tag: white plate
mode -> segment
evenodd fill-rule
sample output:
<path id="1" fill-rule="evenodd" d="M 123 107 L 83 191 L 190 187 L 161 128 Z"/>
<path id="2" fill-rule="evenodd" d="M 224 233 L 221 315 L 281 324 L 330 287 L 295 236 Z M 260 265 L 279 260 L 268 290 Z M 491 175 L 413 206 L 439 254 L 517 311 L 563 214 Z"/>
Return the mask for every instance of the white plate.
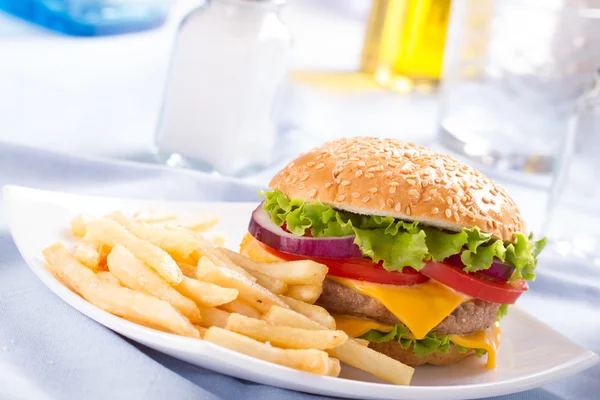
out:
<path id="1" fill-rule="evenodd" d="M 406 387 L 391 385 L 349 366 L 344 366 L 341 377 L 346 379 L 317 376 L 268 363 L 201 341 L 160 332 L 131 323 L 96 308 L 65 287 L 51 276 L 40 263 L 41 249 L 58 240 L 66 241 L 65 232 L 72 217 L 81 211 L 99 215 L 118 209 L 128 213 L 148 207 L 184 212 L 211 210 L 223 218 L 216 229 L 227 234 L 229 247 L 235 249 L 245 231 L 250 212 L 257 205 L 246 203 L 175 203 L 80 196 L 11 186 L 4 188 L 4 198 L 14 239 L 24 259 L 36 275 L 57 295 L 79 311 L 116 332 L 152 348 L 196 365 L 239 378 L 279 387 L 318 394 L 352 398 L 395 399 L 448 399 L 488 397 L 527 390 L 579 372 L 595 364 L 598 360 L 597 356 L 515 307 L 503 321 L 503 338 L 496 370 L 485 370 L 484 359 L 472 357 L 449 367 L 418 367 L 411 386 Z"/>

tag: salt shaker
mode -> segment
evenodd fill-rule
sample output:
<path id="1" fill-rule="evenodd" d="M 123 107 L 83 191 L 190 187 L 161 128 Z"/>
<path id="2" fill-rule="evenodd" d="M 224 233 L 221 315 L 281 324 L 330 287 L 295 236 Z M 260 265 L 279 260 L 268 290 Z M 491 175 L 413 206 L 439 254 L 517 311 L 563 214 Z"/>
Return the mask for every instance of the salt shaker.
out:
<path id="1" fill-rule="evenodd" d="M 160 157 L 170 165 L 184 166 L 213 171 L 230 176 L 240 176 L 268 165 L 272 157 L 276 136 L 275 111 L 279 88 L 286 74 L 291 46 L 291 34 L 278 16 L 283 0 L 212 0 L 208 6 L 196 9 L 182 21 L 176 38 L 155 141 Z"/>

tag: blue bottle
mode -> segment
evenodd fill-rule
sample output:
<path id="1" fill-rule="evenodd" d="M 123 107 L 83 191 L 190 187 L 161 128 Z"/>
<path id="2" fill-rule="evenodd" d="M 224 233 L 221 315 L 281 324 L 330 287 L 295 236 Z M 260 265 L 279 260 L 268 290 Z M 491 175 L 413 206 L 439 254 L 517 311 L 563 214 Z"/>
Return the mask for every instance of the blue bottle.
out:
<path id="1" fill-rule="evenodd" d="M 173 0 L 22 0 L 0 0 L 0 10 L 19 17 L 52 30 L 75 36 L 97 36 L 118 34 L 146 30 L 160 26 L 165 20 Z"/>

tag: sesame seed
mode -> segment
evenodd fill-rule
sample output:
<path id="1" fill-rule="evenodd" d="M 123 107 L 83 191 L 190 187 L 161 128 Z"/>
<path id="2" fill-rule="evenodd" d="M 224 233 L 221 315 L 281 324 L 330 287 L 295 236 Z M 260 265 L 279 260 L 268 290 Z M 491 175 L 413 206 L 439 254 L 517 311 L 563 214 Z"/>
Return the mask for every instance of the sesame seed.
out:
<path id="1" fill-rule="evenodd" d="M 389 178 L 390 177 L 393 175 L 392 171 L 387 171 L 384 175 L 384 176 Z"/>
<path id="2" fill-rule="evenodd" d="M 308 168 L 312 168 L 315 164 L 315 162 L 311 162 L 313 161 L 309 162 L 306 164 Z"/>
<path id="3" fill-rule="evenodd" d="M 425 196 L 423 199 L 423 201 L 430 201 L 433 199 L 429 196 Z"/>
<path id="4" fill-rule="evenodd" d="M 298 189 L 299 189 L 301 190 L 305 188 L 305 184 L 302 182 L 298 185 Z"/>
<path id="5" fill-rule="evenodd" d="M 482 197 L 482 202 L 485 204 L 489 204 L 490 200 L 488 198 L 484 197 Z"/>
<path id="6" fill-rule="evenodd" d="M 345 186 L 350 185 L 350 181 L 346 180 L 344 180 L 341 182 L 341 186 Z"/>
<path id="7" fill-rule="evenodd" d="M 475 218 L 475 214 L 471 211 L 467 211 L 467 215 L 468 217 L 473 219 Z"/>
<path id="8" fill-rule="evenodd" d="M 400 184 L 397 182 L 390 182 L 390 185 L 393 186 L 397 186 Z"/>
<path id="9" fill-rule="evenodd" d="M 336 200 L 338 201 L 342 201 L 347 197 L 344 195 L 339 195 Z"/>
<path id="10" fill-rule="evenodd" d="M 410 207 L 407 207 L 405 213 L 407 213 L 405 214 L 409 216 L 411 215 L 411 211 Z"/>
<path id="11" fill-rule="evenodd" d="M 454 212 L 454 218 L 458 223 L 459 219 L 459 216 L 457 212 Z"/>
<path id="12" fill-rule="evenodd" d="M 360 193 L 358 192 L 354 192 L 350 195 L 353 195 L 351 196 L 358 199 L 360 197 Z"/>
<path id="13" fill-rule="evenodd" d="M 370 188 L 369 191 L 369 192 L 374 193 L 375 193 L 379 190 L 377 188 L 373 187 L 374 188 Z"/>
<path id="14" fill-rule="evenodd" d="M 396 186 L 390 186 L 389 191 L 390 194 L 394 194 L 396 191 Z"/>
<path id="15" fill-rule="evenodd" d="M 324 167 L 326 165 L 323 163 L 318 163 L 320 164 L 316 165 L 315 169 L 318 170 Z"/>
<path id="16" fill-rule="evenodd" d="M 450 206 L 452 206 L 453 202 L 452 198 L 450 197 L 448 197 L 446 202 L 448 202 L 446 203 Z"/>
<path id="17" fill-rule="evenodd" d="M 421 182 L 421 186 L 424 188 L 428 186 L 429 182 L 426 180 L 425 180 Z"/>
<path id="18" fill-rule="evenodd" d="M 365 174 L 365 178 L 366 177 L 370 179 L 374 177 L 374 174 L 369 172 Z"/>
<path id="19" fill-rule="evenodd" d="M 361 177 L 359 176 L 363 175 L 363 171 L 361 170 L 357 170 L 355 174 L 356 177 Z"/>
<path id="20" fill-rule="evenodd" d="M 292 179 L 290 175 L 289 175 L 283 180 L 287 183 L 289 183 L 291 180 Z"/>
<path id="21" fill-rule="evenodd" d="M 445 212 L 446 217 L 450 218 L 451 216 L 452 218 L 452 211 L 450 209 L 446 209 Z"/>
<path id="22" fill-rule="evenodd" d="M 394 209 L 396 212 L 400 212 L 401 208 L 401 203 L 399 202 L 395 205 Z"/>
<path id="23" fill-rule="evenodd" d="M 292 185 L 296 183 L 297 179 L 297 177 L 293 177 L 292 181 L 291 182 Z"/>
<path id="24" fill-rule="evenodd" d="M 409 191 L 409 195 L 413 196 L 414 197 L 418 197 L 419 193 L 417 190 L 412 189 L 412 190 Z"/>
<path id="25" fill-rule="evenodd" d="M 391 199 L 387 199 L 386 204 L 389 206 L 387 207 L 393 208 L 394 204 L 393 200 Z"/>
<path id="26" fill-rule="evenodd" d="M 317 189 L 315 189 L 313 188 L 309 193 L 309 197 L 315 197 L 316 193 L 317 193 Z"/>
<path id="27" fill-rule="evenodd" d="M 439 209 L 436 207 L 434 207 L 431 211 L 432 214 L 434 215 L 439 213 Z"/>
<path id="28" fill-rule="evenodd" d="M 416 183 L 417 182 L 413 179 L 407 179 L 406 181 L 412 186 L 414 186 Z"/>
<path id="29" fill-rule="evenodd" d="M 306 174 L 305 172 L 301 178 L 302 183 L 303 182 L 307 180 L 308 179 L 310 174 L 307 171 Z"/>
<path id="30" fill-rule="evenodd" d="M 365 162 L 361 160 L 361 161 L 358 162 L 358 166 L 361 167 L 365 167 L 366 165 L 366 163 Z"/>
<path id="31" fill-rule="evenodd" d="M 370 200 L 370 196 L 366 195 L 368 196 L 363 197 L 361 201 L 364 203 L 368 202 Z"/>
<path id="32" fill-rule="evenodd" d="M 332 182 L 328 182 L 324 185 L 326 189 L 327 188 L 328 188 L 332 186 L 333 184 Z"/>

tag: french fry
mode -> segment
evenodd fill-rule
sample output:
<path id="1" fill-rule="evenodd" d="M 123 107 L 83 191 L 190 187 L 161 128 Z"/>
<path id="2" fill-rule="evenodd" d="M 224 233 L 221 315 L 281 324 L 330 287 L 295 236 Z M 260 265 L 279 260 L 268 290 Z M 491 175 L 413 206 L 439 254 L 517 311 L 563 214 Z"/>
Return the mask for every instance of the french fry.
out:
<path id="1" fill-rule="evenodd" d="M 322 286 L 310 285 L 292 285 L 294 286 L 289 286 L 287 291 L 285 294 L 286 296 L 308 303 L 312 304 L 318 299 L 322 292 Z"/>
<path id="2" fill-rule="evenodd" d="M 86 225 L 95 218 L 91 215 L 85 214 L 78 214 L 71 222 L 71 232 L 73 236 L 77 238 L 81 238 L 85 236 L 87 229 Z"/>
<path id="3" fill-rule="evenodd" d="M 170 284 L 178 284 L 181 282 L 183 275 L 176 262 L 171 258 L 167 252 L 145 240 L 140 239 L 115 221 L 105 218 L 90 222 L 87 226 L 88 231 L 92 236 L 106 245 L 112 247 L 120 244 L 131 252 L 138 258 L 154 269 L 158 273 Z"/>
<path id="4" fill-rule="evenodd" d="M 205 333 L 207 330 L 208 329 L 199 325 L 194 325 L 195 328 L 199 331 L 201 338 L 203 338 Z"/>
<path id="5" fill-rule="evenodd" d="M 215 226 L 219 221 L 219 217 L 214 214 L 206 212 L 207 213 L 200 213 L 188 215 L 180 216 L 174 221 L 169 223 L 169 225 L 176 226 L 192 231 L 199 232 L 205 232 L 209 230 Z"/>
<path id="6" fill-rule="evenodd" d="M 225 246 L 226 242 L 226 235 L 220 232 L 214 232 L 210 231 L 206 232 L 190 231 L 196 238 L 200 237 L 209 242 L 214 246 Z"/>
<path id="7" fill-rule="evenodd" d="M 220 328 L 224 328 L 227 324 L 230 313 L 226 311 L 221 310 L 217 308 L 201 308 L 202 321 L 200 323 L 201 326 L 208 328 L 215 326 Z"/>
<path id="8" fill-rule="evenodd" d="M 278 305 L 283 307 L 287 307 L 284 302 L 271 292 L 240 274 L 233 270 L 217 267 L 206 257 L 202 257 L 199 261 L 197 267 L 196 276 L 199 280 L 230 288 L 237 289 L 239 293 L 237 298 L 244 301 L 262 313 L 266 312 L 272 305 Z"/>
<path id="9" fill-rule="evenodd" d="M 89 268 L 95 272 L 100 271 L 100 255 L 97 250 L 93 247 L 87 244 L 83 243 L 79 243 L 75 245 L 74 251 L 74 255 L 76 259 Z"/>
<path id="10" fill-rule="evenodd" d="M 251 281 L 256 282 L 256 278 L 249 273 L 243 268 L 237 265 L 233 262 L 205 239 L 198 239 L 200 243 L 199 247 L 194 251 L 193 255 L 198 261 L 203 257 L 207 257 L 214 264 L 220 267 L 229 269 L 235 271 L 244 276 Z"/>
<path id="11" fill-rule="evenodd" d="M 266 263 L 256 262 L 240 254 L 224 248 L 218 249 L 235 263 L 240 266 L 250 271 L 258 272 L 281 280 L 290 285 L 321 285 L 328 272 L 328 268 L 324 265 L 310 260 L 303 260 L 286 262 Z"/>
<path id="12" fill-rule="evenodd" d="M 339 360 L 335 358 L 330 357 L 328 361 L 329 361 L 328 370 L 326 374 L 326 375 L 334 377 L 338 377 L 341 371 L 341 365 Z"/>
<path id="13" fill-rule="evenodd" d="M 108 217 L 126 228 L 130 232 L 139 238 L 147 241 L 159 247 L 169 253 L 174 254 L 180 257 L 188 257 L 196 248 L 199 244 L 198 240 L 189 233 L 182 230 L 169 230 L 152 227 L 144 223 L 129 219 L 119 212 L 113 212 Z"/>
<path id="14" fill-rule="evenodd" d="M 244 302 L 240 300 L 235 300 L 228 303 L 221 305 L 220 308 L 231 313 L 239 314 L 247 317 L 259 319 L 261 316 L 260 312 L 251 306 Z"/>
<path id="15" fill-rule="evenodd" d="M 196 265 L 193 265 L 185 262 L 181 262 L 177 261 L 178 266 L 179 266 L 182 271 L 183 275 L 190 278 L 195 278 L 196 276 L 196 269 L 197 269 Z"/>
<path id="16" fill-rule="evenodd" d="M 281 294 L 286 292 L 288 288 L 288 285 L 280 279 L 274 278 L 264 274 L 257 272 L 250 272 L 256 279 L 256 283 L 257 283 L 272 292 L 276 294 Z"/>
<path id="17" fill-rule="evenodd" d="M 369 342 L 368 340 L 357 338 L 352 339 L 357 343 L 363 346 L 368 346 Z"/>
<path id="18" fill-rule="evenodd" d="M 61 243 L 57 243 L 43 250 L 43 254 L 49 266 L 58 277 L 72 290 L 94 305 L 110 313 L 143 325 L 194 338 L 199 338 L 199 332 L 187 319 L 168 303 L 151 296 L 117 285 L 100 278 L 76 259 Z"/>
<path id="19" fill-rule="evenodd" d="M 94 249 L 99 255 L 98 262 L 98 268 L 102 270 L 107 270 L 106 265 L 106 259 L 111 250 L 111 247 L 104 244 L 98 240 L 94 238 L 91 234 L 87 233 L 83 238 L 82 236 L 80 243 L 90 247 Z"/>
<path id="20" fill-rule="evenodd" d="M 359 343 L 353 340 L 349 340 L 338 347 L 328 350 L 329 354 L 347 364 L 360 369 L 380 378 L 399 385 L 409 385 L 415 369 L 396 360 Z"/>
<path id="21" fill-rule="evenodd" d="M 119 280 L 112 274 L 108 271 L 101 271 L 96 274 L 97 277 L 102 280 L 106 282 L 110 283 L 114 285 L 121 286 L 121 284 Z"/>
<path id="22" fill-rule="evenodd" d="M 137 221 L 142 222 L 149 224 L 157 223 L 167 221 L 172 221 L 176 220 L 178 216 L 176 214 L 154 209 L 146 209 L 135 213 L 132 218 Z"/>
<path id="23" fill-rule="evenodd" d="M 335 330 L 336 326 L 335 319 L 322 307 L 300 301 L 290 297 L 280 295 L 279 298 L 285 302 L 289 307 L 291 309 L 330 329 Z"/>
<path id="24" fill-rule="evenodd" d="M 204 335 L 204 339 L 209 342 L 266 361 L 296 369 L 321 375 L 325 375 L 331 370 L 328 354 L 320 350 L 311 349 L 298 350 L 280 349 L 260 342 L 239 334 L 216 327 L 210 327 Z"/>
<path id="25" fill-rule="evenodd" d="M 414 369 L 381 353 L 375 351 L 354 340 L 348 340 L 339 346 L 326 350 L 330 355 L 349 365 L 353 366 L 390 382 L 401 385 L 409 385 L 413 375 Z M 277 325 L 316 330 L 325 328 L 322 325 L 290 309 L 286 309 L 278 307 L 272 307 L 263 317 L 262 319 L 273 324 Z"/>
<path id="26" fill-rule="evenodd" d="M 326 329 L 318 330 L 308 330 L 283 326 L 274 325 L 262 320 L 251 318 L 238 314 L 232 313 L 229 318 L 225 329 L 242 334 L 262 342 L 268 342 L 275 346 L 283 348 L 300 349 L 317 349 L 322 350 L 332 348 L 338 346 L 347 340 L 348 336 L 342 331 L 335 331 Z"/>
<path id="27" fill-rule="evenodd" d="M 235 289 L 227 288 L 184 276 L 181 283 L 178 285 L 173 286 L 179 293 L 195 302 L 198 306 L 207 307 L 214 307 L 231 302 L 237 298 L 239 292 Z"/>
<path id="28" fill-rule="evenodd" d="M 107 262 L 109 270 L 124 286 L 156 297 L 167 302 L 177 309 L 193 323 L 197 323 L 201 320 L 200 312 L 196 304 L 191 300 L 180 293 L 166 282 L 154 271 L 143 262 L 134 256 L 129 250 L 118 244 L 113 249 L 107 258 Z"/>

